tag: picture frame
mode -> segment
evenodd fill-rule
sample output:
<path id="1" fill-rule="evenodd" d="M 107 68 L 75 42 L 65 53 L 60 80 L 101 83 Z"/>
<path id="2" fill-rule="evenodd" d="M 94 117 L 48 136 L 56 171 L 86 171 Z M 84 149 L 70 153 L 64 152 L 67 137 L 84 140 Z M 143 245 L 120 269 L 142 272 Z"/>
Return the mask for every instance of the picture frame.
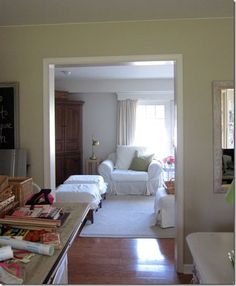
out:
<path id="1" fill-rule="evenodd" d="M 0 83 L 0 149 L 15 149 L 19 147 L 19 82 L 11 82 L 9 83 Z"/>
<path id="2" fill-rule="evenodd" d="M 212 108 L 213 116 L 213 193 L 226 193 L 228 189 L 229 184 L 224 183 L 223 176 L 223 156 L 222 135 L 222 91 L 229 89 L 234 89 L 234 82 L 229 80 L 224 80 L 220 81 L 213 81 L 212 83 L 213 109 Z M 231 180 L 234 178 L 232 176 Z"/>

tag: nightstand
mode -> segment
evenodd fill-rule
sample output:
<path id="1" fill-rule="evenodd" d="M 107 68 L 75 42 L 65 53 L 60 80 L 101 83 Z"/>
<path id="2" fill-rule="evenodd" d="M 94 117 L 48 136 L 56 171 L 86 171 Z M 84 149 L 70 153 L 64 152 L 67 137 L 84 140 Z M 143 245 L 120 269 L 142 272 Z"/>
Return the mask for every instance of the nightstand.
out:
<path id="1" fill-rule="evenodd" d="M 85 172 L 88 175 L 96 175 L 97 173 L 97 168 L 101 161 L 101 160 L 97 158 L 98 159 L 86 159 Z"/>

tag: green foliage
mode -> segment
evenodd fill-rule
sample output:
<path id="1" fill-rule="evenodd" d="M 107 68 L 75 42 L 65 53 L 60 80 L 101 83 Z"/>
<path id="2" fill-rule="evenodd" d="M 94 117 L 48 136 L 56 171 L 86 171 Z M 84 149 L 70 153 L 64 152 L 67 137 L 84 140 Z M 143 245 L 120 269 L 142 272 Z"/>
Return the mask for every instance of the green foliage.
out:
<path id="1" fill-rule="evenodd" d="M 234 179 L 230 185 L 225 197 L 227 202 L 230 203 L 234 203 L 235 199 L 235 181 Z"/>

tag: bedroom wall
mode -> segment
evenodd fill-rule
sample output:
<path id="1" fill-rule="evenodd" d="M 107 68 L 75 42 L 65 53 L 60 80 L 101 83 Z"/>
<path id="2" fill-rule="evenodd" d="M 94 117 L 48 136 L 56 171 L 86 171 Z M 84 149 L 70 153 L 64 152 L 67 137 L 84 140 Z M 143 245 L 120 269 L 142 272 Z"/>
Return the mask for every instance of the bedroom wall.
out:
<path id="1" fill-rule="evenodd" d="M 77 100 L 81 100 L 85 102 L 83 108 L 83 141 L 84 159 L 89 158 L 92 154 L 92 145 L 91 147 L 92 136 L 99 140 L 100 145 L 95 147 L 94 151 L 97 157 L 101 159 L 105 159 L 109 153 L 114 152 L 116 145 L 116 118 L 117 98 L 116 94 L 112 93 L 81 93 L 77 94 L 70 94 L 69 98 Z"/>
<path id="2" fill-rule="evenodd" d="M 232 80 L 234 59 L 233 54 L 233 19 L 202 19 L 200 20 L 182 20 L 131 22 L 90 23 L 66 25 L 15 27 L 0 27 L 0 61 L 1 65 L 0 82 L 13 81 L 18 81 L 20 85 L 20 141 L 21 147 L 27 148 L 31 164 L 30 173 L 38 184 L 43 185 L 43 89 L 43 59 L 54 57 L 75 57 L 168 54 L 183 54 L 183 101 L 184 167 L 184 223 L 183 228 L 185 235 L 194 231 L 233 231 L 234 212 L 233 207 L 225 202 L 223 194 L 213 194 L 212 117 L 212 99 L 211 84 L 213 80 Z M 185 243 L 185 262 L 190 264 L 191 260 Z"/>
<path id="3" fill-rule="evenodd" d="M 174 79 L 147 79 L 133 80 L 129 79 L 101 80 L 92 79 L 88 80 L 79 80 L 72 77 L 67 77 L 63 79 L 55 79 L 55 90 L 65 90 L 70 92 L 69 98 L 77 100 L 83 100 L 85 103 L 83 107 L 83 141 L 84 159 L 90 158 L 92 150 L 91 143 L 91 138 L 93 134 L 100 140 L 100 147 L 95 147 L 96 155 L 101 159 L 105 159 L 109 153 L 114 152 L 116 148 L 116 115 L 117 99 L 122 100 L 129 98 L 141 99 L 160 100 L 173 100 L 174 96 Z"/>

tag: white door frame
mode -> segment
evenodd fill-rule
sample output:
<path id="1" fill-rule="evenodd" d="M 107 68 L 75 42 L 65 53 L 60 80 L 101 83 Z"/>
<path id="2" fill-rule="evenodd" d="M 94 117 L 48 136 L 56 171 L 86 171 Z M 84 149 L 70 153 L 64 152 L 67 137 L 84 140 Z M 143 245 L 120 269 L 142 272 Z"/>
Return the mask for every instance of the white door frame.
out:
<path id="1" fill-rule="evenodd" d="M 156 61 L 160 60 L 167 61 L 175 61 L 175 92 L 176 108 L 177 124 L 176 157 L 176 197 L 175 201 L 176 219 L 176 231 L 175 250 L 176 268 L 177 272 L 184 273 L 184 267 L 183 261 L 184 251 L 184 191 L 183 152 L 183 72 L 183 59 L 181 54 L 171 54 L 169 55 L 154 55 L 122 56 L 94 57 L 64 58 L 47 58 L 43 60 L 43 78 L 44 82 L 43 107 L 44 111 L 43 115 L 44 121 L 43 127 L 44 143 L 44 187 L 55 189 L 55 124 L 54 79 L 54 70 L 56 65 L 82 65 L 112 65 L 124 63 L 129 63 L 137 61 Z"/>

